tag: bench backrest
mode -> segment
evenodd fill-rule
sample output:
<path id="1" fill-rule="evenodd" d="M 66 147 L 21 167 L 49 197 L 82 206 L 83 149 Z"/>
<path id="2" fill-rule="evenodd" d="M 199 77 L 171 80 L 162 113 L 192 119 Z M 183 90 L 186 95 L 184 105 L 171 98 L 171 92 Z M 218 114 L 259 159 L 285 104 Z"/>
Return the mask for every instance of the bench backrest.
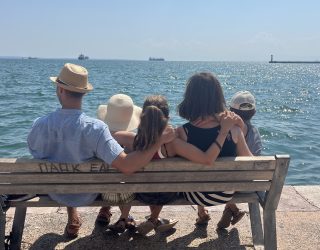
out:
<path id="1" fill-rule="evenodd" d="M 130 176 L 126 176 L 102 161 L 96 160 L 80 164 L 52 163 L 38 160 L 22 159 L 0 159 L 0 193 L 18 194 L 23 193 L 44 194 L 51 193 L 112 192 L 171 192 L 194 191 L 226 191 L 230 190 L 241 191 L 267 191 L 267 196 L 274 198 L 279 195 L 280 196 L 289 165 L 290 156 L 286 155 L 278 156 L 238 157 L 229 157 L 219 158 L 212 166 L 208 166 L 191 162 L 180 158 L 172 158 L 152 161 L 146 167 Z"/>

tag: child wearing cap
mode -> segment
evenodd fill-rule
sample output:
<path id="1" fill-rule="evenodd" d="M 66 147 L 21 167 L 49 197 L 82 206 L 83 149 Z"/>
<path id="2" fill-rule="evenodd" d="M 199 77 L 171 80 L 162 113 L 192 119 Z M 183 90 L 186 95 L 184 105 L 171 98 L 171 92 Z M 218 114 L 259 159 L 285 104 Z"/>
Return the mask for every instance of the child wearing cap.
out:
<path id="1" fill-rule="evenodd" d="M 248 91 L 239 91 L 231 98 L 230 107 L 230 111 L 235 113 L 241 117 L 244 123 L 243 131 L 247 145 L 253 155 L 256 156 L 261 155 L 262 147 L 261 137 L 259 131 L 255 126 L 251 124 L 251 118 L 255 115 L 256 111 L 256 105 L 254 96 Z M 222 217 L 218 223 L 218 228 L 227 228 L 230 224 L 234 225 L 241 220 L 245 213 L 239 210 L 235 204 L 228 203 L 225 207 Z"/>
<path id="2" fill-rule="evenodd" d="M 248 91 L 239 91 L 232 97 L 230 105 L 230 110 L 240 116 L 244 122 L 245 126 L 243 131 L 245 136 L 246 142 L 252 154 L 256 156 L 261 155 L 262 147 L 261 137 L 259 131 L 255 126 L 251 124 L 251 118 L 255 115 L 256 111 L 256 105 L 254 96 Z"/>

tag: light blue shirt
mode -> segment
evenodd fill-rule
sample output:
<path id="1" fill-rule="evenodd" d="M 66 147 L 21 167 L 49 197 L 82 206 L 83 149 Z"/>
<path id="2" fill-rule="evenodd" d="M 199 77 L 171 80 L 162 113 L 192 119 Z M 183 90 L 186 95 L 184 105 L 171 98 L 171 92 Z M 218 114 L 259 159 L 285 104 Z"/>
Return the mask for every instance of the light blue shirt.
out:
<path id="1" fill-rule="evenodd" d="M 34 158 L 41 159 L 52 162 L 71 163 L 81 163 L 94 158 L 99 158 L 109 164 L 124 150 L 115 140 L 111 135 L 107 125 L 103 122 L 97 119 L 86 116 L 81 110 L 71 109 L 57 109 L 56 111 L 40 118 L 35 121 L 29 134 L 27 139 L 30 152 Z M 70 207 L 85 206 L 93 202 L 97 198 L 98 193 L 84 193 L 82 194 L 48 194 L 52 199 L 60 203 Z"/>

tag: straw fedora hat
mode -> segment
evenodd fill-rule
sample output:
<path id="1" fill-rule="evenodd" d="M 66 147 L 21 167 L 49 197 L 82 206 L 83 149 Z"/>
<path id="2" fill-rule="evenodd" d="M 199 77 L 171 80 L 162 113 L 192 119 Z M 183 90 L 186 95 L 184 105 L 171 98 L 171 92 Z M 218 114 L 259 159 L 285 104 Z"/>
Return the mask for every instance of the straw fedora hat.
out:
<path id="1" fill-rule="evenodd" d="M 74 92 L 82 93 L 86 93 L 92 90 L 93 86 L 88 82 L 88 72 L 84 67 L 77 65 L 69 63 L 66 63 L 62 69 L 58 77 L 49 77 L 51 78 L 49 79 L 62 88 Z"/>
<path id="2" fill-rule="evenodd" d="M 106 123 L 111 131 L 129 131 L 133 130 L 137 128 L 140 122 L 140 117 L 142 109 L 134 104 L 132 99 L 128 96 L 124 94 L 116 94 L 111 97 L 106 105 L 99 105 L 97 112 L 97 117 Z"/>

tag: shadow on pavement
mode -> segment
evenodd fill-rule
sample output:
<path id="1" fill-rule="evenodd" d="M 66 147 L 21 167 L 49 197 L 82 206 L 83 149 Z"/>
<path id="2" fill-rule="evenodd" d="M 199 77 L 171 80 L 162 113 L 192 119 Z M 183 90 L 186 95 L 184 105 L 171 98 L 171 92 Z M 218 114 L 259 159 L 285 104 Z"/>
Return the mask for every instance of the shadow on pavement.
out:
<path id="1" fill-rule="evenodd" d="M 193 231 L 187 234 L 169 241 L 168 242 L 168 237 L 172 236 L 177 230 L 173 229 L 165 233 L 158 233 L 148 236 L 144 236 L 128 231 L 120 235 L 108 231 L 103 227 L 96 225 L 90 235 L 74 240 L 64 247 L 64 249 L 72 250 L 85 249 L 186 249 L 190 248 L 205 249 L 237 249 L 241 250 L 246 249 L 246 246 L 240 244 L 239 233 L 237 229 L 233 227 L 230 231 L 224 230 L 217 230 L 217 238 L 206 241 L 199 244 L 195 244 L 198 239 L 204 239 L 208 237 L 207 228 L 205 227 L 195 227 Z M 44 249 L 48 250 L 55 249 L 58 244 L 63 242 L 65 243 L 69 241 L 64 235 L 59 235 L 51 233 L 42 236 L 29 248 L 33 250 Z"/>

